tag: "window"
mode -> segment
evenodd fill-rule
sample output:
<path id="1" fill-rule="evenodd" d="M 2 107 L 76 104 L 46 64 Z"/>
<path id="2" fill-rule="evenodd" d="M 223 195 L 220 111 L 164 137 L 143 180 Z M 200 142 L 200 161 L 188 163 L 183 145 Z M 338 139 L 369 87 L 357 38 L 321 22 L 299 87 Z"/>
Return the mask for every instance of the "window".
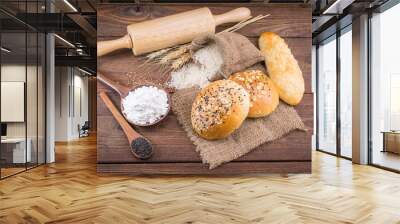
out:
<path id="1" fill-rule="evenodd" d="M 400 94 L 400 73 L 391 74 L 390 79 L 390 115 L 389 120 L 390 130 L 400 130 L 400 102 L 399 98 Z"/>
<path id="2" fill-rule="evenodd" d="M 372 142 L 370 154 L 370 159 L 372 164 L 396 170 L 400 170 L 400 102 L 399 98 L 400 94 L 400 64 L 398 58 L 398 52 L 400 52 L 400 46 L 398 42 L 400 38 L 400 31 L 393 27 L 397 27 L 400 20 L 400 5 L 397 5 L 379 14 L 374 14 L 371 20 L 371 77 L 370 118 L 371 123 L 370 128 L 370 137 Z"/>
<path id="3" fill-rule="evenodd" d="M 318 97 L 318 130 L 317 149 L 331 153 L 336 153 L 336 94 L 336 45 L 336 37 L 334 36 L 324 43 L 319 45 L 318 50 L 318 57 L 317 61 L 318 65 L 318 75 L 317 79 L 318 91 L 317 93 Z"/>
<path id="4" fill-rule="evenodd" d="M 345 157 L 352 158 L 352 34 L 351 25 L 344 30 L 340 37 L 340 123 L 340 155 Z"/>
<path id="5" fill-rule="evenodd" d="M 350 24 L 339 32 L 318 45 L 317 56 L 317 97 L 317 149 L 326 152 L 350 159 L 352 156 L 352 27 Z"/>
<path id="6" fill-rule="evenodd" d="M 8 9 L 15 9 L 8 14 L 1 12 L 0 16 L 3 20 L 9 22 L 0 24 L 0 89 L 1 96 L 0 113 L 1 132 L 0 157 L 0 178 L 4 178 L 37 166 L 45 162 L 45 61 L 46 56 L 45 47 L 45 34 L 35 29 L 28 26 L 14 17 L 14 13 L 19 13 L 18 16 L 24 16 L 24 13 L 38 13 L 42 12 L 40 6 L 45 3 L 42 1 L 22 1 L 18 2 L 14 1 L 0 1 L 0 7 L 5 7 Z"/>

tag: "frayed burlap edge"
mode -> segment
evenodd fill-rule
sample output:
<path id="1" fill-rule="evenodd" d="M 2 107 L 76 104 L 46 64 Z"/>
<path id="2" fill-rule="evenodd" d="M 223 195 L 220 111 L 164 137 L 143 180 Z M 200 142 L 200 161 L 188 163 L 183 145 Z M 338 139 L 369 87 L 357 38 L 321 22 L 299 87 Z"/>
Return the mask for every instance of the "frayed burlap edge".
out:
<path id="1" fill-rule="evenodd" d="M 246 154 L 264 143 L 270 142 L 280 138 L 295 130 L 307 131 L 304 124 L 294 108 L 282 102 L 281 102 L 276 110 L 270 115 L 264 118 L 250 119 L 246 119 L 242 126 L 226 139 L 211 141 L 203 139 L 196 134 L 192 128 L 190 116 L 192 103 L 199 89 L 197 88 L 190 88 L 177 91 L 172 97 L 173 111 L 177 116 L 178 121 L 196 147 L 196 152 L 199 153 L 203 163 L 209 164 L 210 170 L 224 163 L 229 162 Z"/>

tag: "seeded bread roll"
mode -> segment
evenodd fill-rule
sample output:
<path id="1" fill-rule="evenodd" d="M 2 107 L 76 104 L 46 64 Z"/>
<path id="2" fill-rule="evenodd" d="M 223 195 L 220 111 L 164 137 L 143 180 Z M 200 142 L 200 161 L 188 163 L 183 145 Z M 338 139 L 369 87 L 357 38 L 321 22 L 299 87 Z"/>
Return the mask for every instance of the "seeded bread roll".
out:
<path id="1" fill-rule="evenodd" d="M 299 66 L 297 61 L 292 54 L 288 46 L 282 38 L 276 34 L 271 32 L 265 32 L 261 34 L 259 41 L 259 46 L 264 57 L 269 76 L 272 79 L 278 90 L 280 98 L 285 102 L 291 105 L 297 105 L 301 100 L 303 96 L 305 87 L 304 86 L 304 80 Z"/>
<path id="2" fill-rule="evenodd" d="M 250 96 L 250 107 L 248 117 L 254 118 L 267 116 L 275 110 L 279 103 L 279 95 L 277 90 L 272 80 L 268 78 L 268 76 L 259 70 L 248 70 L 250 71 L 239 72 L 232 75 L 229 79 L 237 83 L 246 89 Z"/>
<path id="3" fill-rule="evenodd" d="M 241 125 L 246 118 L 248 114 L 250 102 L 249 95 L 243 87 L 231 80 L 220 80 L 211 83 L 200 91 L 196 97 L 192 106 L 191 115 L 192 127 L 198 135 L 208 140 L 212 140 L 224 138 L 228 136 L 241 126 Z"/>

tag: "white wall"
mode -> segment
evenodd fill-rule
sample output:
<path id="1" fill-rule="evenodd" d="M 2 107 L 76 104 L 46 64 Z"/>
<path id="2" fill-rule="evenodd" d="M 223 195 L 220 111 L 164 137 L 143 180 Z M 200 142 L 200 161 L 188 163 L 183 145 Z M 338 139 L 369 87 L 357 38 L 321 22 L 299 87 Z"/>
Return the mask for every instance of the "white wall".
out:
<path id="1" fill-rule="evenodd" d="M 32 161 L 36 163 L 36 158 L 39 158 L 39 163 L 44 163 L 45 133 L 44 126 L 45 122 L 44 111 L 44 94 L 45 90 L 43 88 L 44 85 L 43 80 L 44 75 L 40 66 L 39 67 L 28 65 L 26 68 L 25 64 L 3 64 L 1 67 L 1 81 L 20 82 L 24 82 L 26 85 L 26 108 L 25 106 L 21 108 L 23 113 L 26 113 L 26 120 L 22 122 L 7 122 L 7 138 L 25 138 L 26 135 L 29 140 L 30 146 L 32 153 Z M 1 110 L 10 110 L 10 108 L 1 108 Z M 37 157 L 37 152 L 40 155 Z"/>
<path id="2" fill-rule="evenodd" d="M 88 78 L 77 69 L 69 67 L 56 67 L 55 75 L 56 80 L 55 85 L 55 136 L 55 141 L 70 141 L 79 138 L 78 125 L 83 125 L 88 119 Z"/>
<path id="3" fill-rule="evenodd" d="M 69 67 L 56 67 L 55 70 L 55 114 L 55 141 L 68 141 L 69 126 L 68 122 L 69 112 L 68 110 L 69 106 L 68 102 L 70 97 L 68 96 L 70 79 L 69 74 Z"/>
<path id="4" fill-rule="evenodd" d="M 27 100 L 27 106 L 31 108 L 27 112 L 28 129 L 32 127 L 36 131 L 36 123 L 37 117 L 36 113 L 32 113 L 32 111 L 36 111 L 37 104 L 36 93 L 36 88 L 32 88 L 32 86 L 36 87 L 36 80 L 32 79 L 29 75 L 32 74 L 36 74 L 36 67 L 32 66 L 28 66 L 15 64 L 6 64 L 1 66 L 1 81 L 11 81 L 26 82 L 25 78 L 26 74 L 26 70 L 27 68 L 28 75 Z M 8 137 L 25 137 L 25 130 L 26 122 L 7 122 L 7 133 Z M 7 110 L 7 108 L 1 108 L 1 110 Z M 30 131 L 28 130 L 28 136 L 29 138 Z"/>
<path id="5" fill-rule="evenodd" d="M 7 64 L 9 65 L 2 65 L 1 68 L 1 81 L 12 81 L 25 82 L 26 69 L 25 65 L 11 64 Z M 7 137 L 25 137 L 25 123 L 23 122 L 13 122 L 11 123 L 7 123 Z M 1 110 L 5 110 L 8 108 L 1 108 Z"/>
<path id="6" fill-rule="evenodd" d="M 74 103 L 73 114 L 72 125 L 73 129 L 72 130 L 72 134 L 74 137 L 78 137 L 79 133 L 77 128 L 78 124 L 83 125 L 85 121 L 88 121 L 88 77 L 86 76 L 82 76 L 82 73 L 77 74 L 79 75 L 74 74 L 74 93 L 73 91 L 74 97 Z"/>

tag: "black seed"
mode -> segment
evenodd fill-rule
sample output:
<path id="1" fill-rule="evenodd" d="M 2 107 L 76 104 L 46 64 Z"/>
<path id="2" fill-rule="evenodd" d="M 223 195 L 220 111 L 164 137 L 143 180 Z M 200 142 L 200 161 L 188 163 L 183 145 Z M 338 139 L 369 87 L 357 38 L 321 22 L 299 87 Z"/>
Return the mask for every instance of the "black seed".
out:
<path id="1" fill-rule="evenodd" d="M 146 159 L 150 158 L 153 152 L 152 146 L 149 141 L 144 138 L 140 137 L 132 141 L 131 145 L 131 149 L 133 154 L 140 159 Z"/>

